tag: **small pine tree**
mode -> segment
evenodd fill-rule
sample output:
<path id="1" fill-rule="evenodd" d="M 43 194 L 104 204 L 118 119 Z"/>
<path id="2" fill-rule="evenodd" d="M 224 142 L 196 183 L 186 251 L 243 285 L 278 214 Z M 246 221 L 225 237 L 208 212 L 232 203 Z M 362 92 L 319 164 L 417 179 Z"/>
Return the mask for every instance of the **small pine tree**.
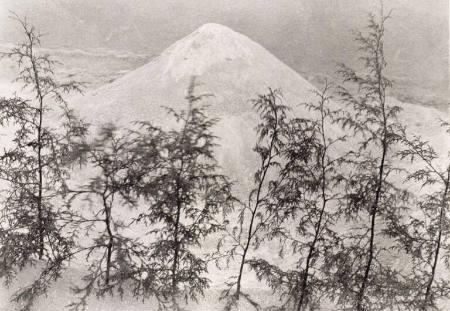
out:
<path id="1" fill-rule="evenodd" d="M 27 40 L 1 56 L 16 60 L 20 70 L 16 81 L 24 83 L 24 90 L 30 90 L 35 99 L 27 100 L 16 97 L 10 99 L 0 98 L 0 124 L 12 130 L 11 139 L 0 156 L 0 179 L 5 182 L 5 194 L 3 198 L 3 209 L 0 219 L 0 252 L 1 264 L 0 276 L 4 277 L 8 286 L 19 269 L 38 260 L 48 261 L 66 256 L 74 242 L 63 232 L 59 222 L 59 209 L 56 202 L 66 193 L 66 182 L 70 175 L 71 166 L 78 153 L 77 145 L 85 138 L 87 126 L 74 115 L 73 111 L 67 107 L 62 94 L 74 91 L 80 91 L 80 86 L 77 82 L 58 83 L 55 79 L 53 71 L 54 61 L 47 55 L 43 55 L 38 52 L 40 44 L 40 36 L 33 27 L 23 20 L 13 15 L 22 27 Z M 45 292 L 49 283 L 26 287 L 18 291 L 13 299 L 17 301 L 25 300 L 24 309 L 29 309 L 34 299 L 39 295 Z M 47 276 L 48 281 L 58 278 L 61 265 L 52 269 Z M 50 115 L 50 111 L 62 115 L 57 129 L 48 125 L 56 122 Z"/>
<path id="2" fill-rule="evenodd" d="M 382 6 L 379 21 L 373 14 L 369 15 L 368 31 L 366 35 L 358 33 L 356 40 L 360 45 L 361 58 L 367 71 L 358 73 L 342 64 L 339 71 L 345 82 L 353 83 L 358 91 L 355 95 L 345 87 L 340 87 L 338 92 L 343 102 L 353 109 L 342 120 L 343 129 L 352 129 L 355 140 L 359 140 L 359 147 L 348 160 L 350 173 L 345 182 L 345 194 L 341 202 L 342 213 L 346 216 L 351 228 L 342 238 L 340 249 L 335 255 L 327 258 L 331 273 L 329 281 L 332 285 L 331 296 L 336 299 L 342 309 L 359 311 L 376 310 L 398 307 L 399 300 L 407 294 L 400 272 L 400 268 L 390 263 L 398 254 L 401 247 L 396 239 L 398 228 L 408 207 L 409 194 L 404 190 L 396 186 L 396 181 L 402 178 L 401 169 L 396 164 L 396 150 L 400 145 L 404 129 L 397 119 L 400 108 L 386 103 L 386 91 L 393 85 L 385 75 L 386 65 L 384 46 L 385 23 L 389 16 L 384 15 Z"/>
<path id="3" fill-rule="evenodd" d="M 400 152 L 401 156 L 410 158 L 411 162 L 415 159 L 419 159 L 425 166 L 411 173 L 407 179 L 421 184 L 421 189 L 427 192 L 418 199 L 419 213 L 411 213 L 409 221 L 401 228 L 404 234 L 402 238 L 406 250 L 412 257 L 413 266 L 408 276 L 411 280 L 411 295 L 405 301 L 405 305 L 411 310 L 439 310 L 437 302 L 443 298 L 447 298 L 450 294 L 450 282 L 444 278 L 438 278 L 437 272 L 440 265 L 442 269 L 450 270 L 450 245 L 448 245 L 450 220 L 448 216 L 450 197 L 450 162 L 444 163 L 431 145 L 416 135 L 412 139 L 403 141 L 408 148 Z M 450 133 L 449 123 L 441 121 L 442 126 Z"/>
<path id="4" fill-rule="evenodd" d="M 135 195 L 137 185 L 143 177 L 142 170 L 138 165 L 142 150 L 138 147 L 139 134 L 130 131 L 122 134 L 112 125 L 107 125 L 102 128 L 97 138 L 87 149 L 85 157 L 88 166 L 94 175 L 87 184 L 81 186 L 76 190 L 69 190 L 68 206 L 71 207 L 66 214 L 67 227 L 72 228 L 72 233 L 79 242 L 71 255 L 84 253 L 88 268 L 88 273 L 83 278 L 84 286 L 73 287 L 74 294 L 78 295 L 78 300 L 68 306 L 74 310 L 85 310 L 87 303 L 87 298 L 93 294 L 97 297 L 103 297 L 107 294 L 113 295 L 116 291 L 122 296 L 127 289 L 137 298 L 155 297 L 160 304 L 164 305 L 164 297 L 156 290 L 159 286 L 154 277 L 162 267 L 155 266 L 149 260 L 149 250 L 145 243 L 138 237 L 129 237 L 126 232 L 134 224 L 125 222 L 122 215 L 137 208 L 137 199 Z M 90 216 L 86 207 L 79 212 L 74 212 L 73 206 L 74 202 L 81 203 L 80 199 L 88 203 L 91 211 Z M 158 132 L 155 128 L 153 139 L 158 139 Z M 150 165 L 151 158 L 147 158 L 147 164 Z"/>
<path id="5" fill-rule="evenodd" d="M 196 301 L 198 294 L 203 295 L 204 291 L 209 285 L 209 280 L 205 275 L 208 263 L 205 257 L 200 256 L 195 249 L 201 247 L 205 238 L 223 229 L 224 225 L 218 215 L 228 213 L 232 207 L 234 200 L 231 194 L 231 184 L 224 175 L 220 174 L 214 155 L 215 139 L 211 129 L 218 120 L 206 117 L 205 107 L 198 103 L 206 95 L 194 96 L 195 79 L 192 79 L 186 98 L 189 104 L 188 109 L 179 112 L 169 109 L 169 113 L 175 117 L 180 127 L 166 132 L 158 148 L 160 159 L 156 172 L 152 171 L 140 188 L 140 193 L 145 197 L 148 210 L 140 215 L 138 219 L 146 222 L 150 229 L 148 233 L 151 240 L 149 247 L 151 260 L 162 267 L 158 277 L 165 288 L 161 290 L 170 295 L 172 302 L 172 308 L 178 309 L 179 298 L 183 297 L 186 303 L 190 300 Z M 143 146 L 148 139 L 144 136 Z"/>
<path id="6" fill-rule="evenodd" d="M 318 119 L 294 119 L 289 123 L 285 145 L 282 151 L 282 166 L 279 179 L 271 194 L 273 203 L 270 208 L 274 221 L 269 232 L 271 239 L 278 239 L 282 247 L 280 254 L 284 256 L 286 247 L 290 246 L 289 256 L 296 258 L 294 268 L 286 270 L 263 259 L 254 259 L 249 261 L 250 266 L 256 271 L 258 278 L 266 281 L 271 288 L 285 300 L 281 308 L 285 310 L 289 305 L 296 310 L 319 310 L 323 295 L 326 291 L 327 277 L 321 269 L 324 262 L 323 257 L 327 257 L 339 240 L 338 234 L 333 230 L 339 215 L 335 207 L 338 196 L 337 189 L 342 178 L 340 171 L 340 165 L 345 162 L 345 155 L 332 155 L 337 152 L 336 147 L 347 139 L 343 136 L 333 137 L 327 132 L 327 128 L 338 120 L 340 113 L 329 108 L 330 98 L 329 92 L 330 86 L 327 82 L 323 91 L 314 91 L 319 100 L 314 103 L 305 103 L 306 107 L 312 112 L 318 115 Z"/>
<path id="7" fill-rule="evenodd" d="M 268 93 L 257 97 L 253 102 L 254 108 L 260 113 L 260 121 L 256 128 L 258 140 L 253 150 L 257 153 L 260 159 L 259 166 L 254 175 L 254 187 L 250 192 L 247 203 L 242 203 L 238 215 L 239 222 L 231 230 L 227 229 L 227 233 L 219 241 L 215 256 L 218 267 L 222 260 L 226 259 L 227 265 L 236 255 L 239 259 L 239 269 L 237 275 L 232 277 L 232 281 L 227 282 L 227 289 L 222 292 L 221 299 L 227 299 L 226 311 L 233 308 L 241 296 L 245 298 L 255 307 L 260 307 L 249 295 L 242 290 L 242 281 L 245 275 L 244 269 L 248 264 L 249 256 L 252 249 L 258 248 L 264 239 L 263 232 L 273 225 L 272 215 L 268 211 L 271 201 L 271 195 L 276 178 L 271 179 L 270 174 L 276 174 L 279 167 L 280 154 L 284 144 L 284 138 L 287 125 L 287 115 L 288 107 L 282 104 L 281 91 L 270 89 Z M 223 245 L 230 243 L 231 247 L 223 251 Z"/>

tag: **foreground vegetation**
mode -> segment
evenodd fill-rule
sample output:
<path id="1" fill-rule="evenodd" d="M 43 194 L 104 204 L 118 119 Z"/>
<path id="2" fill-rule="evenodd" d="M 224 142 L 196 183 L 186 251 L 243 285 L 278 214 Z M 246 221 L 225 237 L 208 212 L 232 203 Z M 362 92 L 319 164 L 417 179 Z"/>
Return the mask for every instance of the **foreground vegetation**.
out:
<path id="1" fill-rule="evenodd" d="M 407 129 L 397 118 L 400 108 L 386 103 L 386 94 L 393 84 L 385 75 L 387 64 L 384 51 L 385 24 L 389 17 L 382 12 L 378 16 L 370 15 L 366 32 L 357 34 L 364 71 L 339 65 L 342 83 L 326 83 L 324 89 L 315 92 L 318 101 L 303 103 L 311 117 L 294 116 L 279 90 L 270 89 L 252 100 L 259 117 L 254 151 L 259 159 L 252 188 L 245 201 L 234 193 L 233 184 L 217 164 L 214 152 L 217 140 L 212 129 L 218 120 L 209 117 L 201 95 L 195 95 L 195 77 L 190 83 L 186 98 L 187 108 L 181 111 L 167 110 L 177 124 L 171 131 L 147 122 L 132 124 L 127 130 L 105 123 L 95 137 L 89 139 L 88 126 L 69 109 L 64 100 L 64 93 L 82 90 L 76 82 L 58 83 L 53 76 L 54 61 L 38 53 L 40 38 L 33 27 L 16 17 L 25 32 L 26 41 L 2 56 L 16 59 L 20 69 L 18 80 L 35 95 L 33 99 L 0 98 L 0 125 L 12 131 L 0 157 L 0 177 L 3 181 L 2 212 L 0 219 L 0 275 L 8 286 L 13 283 L 18 272 L 39 261 L 43 266 L 34 282 L 18 289 L 12 298 L 24 310 L 32 310 L 35 299 L 45 294 L 72 261 L 83 258 L 88 268 L 80 286 L 72 289 L 75 297 L 68 307 L 73 310 L 85 310 L 89 296 L 122 295 L 127 291 L 138 299 L 155 299 L 160 309 L 180 309 L 180 302 L 196 301 L 209 286 L 208 265 L 213 260 L 220 268 L 236 261 L 237 267 L 221 296 L 225 310 L 233 310 L 244 299 L 257 309 L 261 306 L 242 285 L 251 270 L 280 297 L 280 310 L 320 310 L 325 300 L 334 303 L 339 310 L 437 310 L 441 299 L 449 299 L 450 283 L 437 272 L 450 270 L 449 213 L 450 162 L 419 137 L 409 135 Z M 255 250 L 275 242 L 280 246 L 279 255 L 295 259 L 291 264 L 279 265 L 257 256 Z M 217 238 L 217 248 L 206 255 L 198 252 L 207 237 Z M 75 184 L 71 175 L 82 169 L 89 171 L 88 179 Z M 414 171 L 406 169 L 413 160 L 422 167 Z M 59 124 L 49 127 L 55 114 L 60 115 Z M 442 128 L 450 134 L 450 125 L 441 119 Z M 132 214 L 130 222 L 120 218 L 124 212 Z M 146 232 L 142 237 L 132 232 Z"/>

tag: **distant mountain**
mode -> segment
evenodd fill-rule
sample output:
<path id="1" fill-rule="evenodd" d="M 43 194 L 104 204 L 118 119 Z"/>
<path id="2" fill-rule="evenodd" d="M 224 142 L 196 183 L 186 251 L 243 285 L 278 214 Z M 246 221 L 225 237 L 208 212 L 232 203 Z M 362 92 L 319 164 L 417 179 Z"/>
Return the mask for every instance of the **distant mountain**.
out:
<path id="1" fill-rule="evenodd" d="M 313 86 L 261 46 L 245 36 L 219 24 L 205 24 L 191 34 L 173 44 L 160 55 L 149 63 L 114 81 L 88 93 L 72 102 L 87 121 L 95 125 L 111 121 L 123 125 L 129 125 L 129 121 L 148 120 L 167 127 L 172 122 L 163 106 L 179 110 L 187 108 L 187 103 L 184 99 L 191 77 L 196 76 L 195 94 L 209 94 L 213 95 L 204 98 L 203 103 L 210 105 L 209 114 L 220 119 L 215 129 L 219 145 L 217 153 L 220 162 L 231 177 L 242 185 L 249 186 L 253 176 L 253 170 L 256 164 L 256 157 L 252 150 L 255 140 L 254 127 L 257 121 L 257 116 L 252 106 L 251 99 L 257 95 L 268 91 L 269 87 L 282 89 L 285 101 L 298 111 L 300 102 L 312 97 Z"/>
<path id="2" fill-rule="evenodd" d="M 301 107 L 300 102 L 316 100 L 311 91 L 315 88 L 296 72 L 279 60 L 264 48 L 247 37 L 232 30 L 225 26 L 211 23 L 204 25 L 186 37 L 176 42 L 149 63 L 133 71 L 114 81 L 75 99 L 72 103 L 87 121 L 95 125 L 111 122 L 127 126 L 131 121 L 142 120 L 151 121 L 159 125 L 168 126 L 174 122 L 168 116 L 163 106 L 178 109 L 185 109 L 187 104 L 184 98 L 191 77 L 195 75 L 198 84 L 195 94 L 212 94 L 202 102 L 210 105 L 209 114 L 220 119 L 215 131 L 220 145 L 217 150 L 218 160 L 232 179 L 238 182 L 240 190 L 244 192 L 251 184 L 257 159 L 252 149 L 255 142 L 254 127 L 257 121 L 257 116 L 252 107 L 251 99 L 271 88 L 281 88 L 285 103 L 292 108 L 292 113 L 302 117 L 310 114 Z M 406 109 L 402 116 L 411 127 L 412 132 L 430 136 L 431 140 L 437 140 L 442 137 L 436 121 L 440 113 L 434 109 L 400 103 Z M 340 128 L 334 127 L 332 131 L 339 132 Z M 344 108 L 335 103 L 335 109 Z"/>
<path id="3" fill-rule="evenodd" d="M 18 26 L 7 18 L 9 9 L 23 16 L 27 16 L 30 22 L 47 35 L 42 42 L 46 45 L 79 49 L 100 48 L 129 51 L 153 55 L 157 55 L 173 42 L 183 37 L 205 23 L 214 22 L 226 25 L 248 36 L 265 47 L 284 62 L 297 71 L 311 74 L 334 72 L 336 62 L 355 63 L 355 44 L 351 30 L 362 29 L 365 25 L 367 13 L 375 9 L 379 1 L 367 0 L 279 0 L 275 1 L 257 0 L 221 0 L 217 1 L 203 0 L 129 0 L 0 0 L 0 40 L 13 42 L 22 37 Z M 393 9 L 392 18 L 387 24 L 386 45 L 391 76 L 411 79 L 415 88 L 425 84 L 434 91 L 448 88 L 449 35 L 448 31 L 449 11 L 447 0 L 390 0 L 385 2 L 386 11 Z"/>
<path id="4" fill-rule="evenodd" d="M 313 88 L 311 84 L 257 43 L 225 26 L 217 24 L 205 24 L 191 34 L 170 46 L 161 55 L 145 65 L 111 83 L 90 92 L 81 100 L 94 109 L 95 113 L 85 116 L 90 119 L 95 118 L 94 123 L 105 120 L 119 122 L 134 120 L 144 118 L 154 118 L 159 112 L 160 105 L 176 108 L 184 107 L 185 103 L 183 99 L 191 77 L 196 75 L 198 84 L 197 93 L 210 93 L 214 96 L 205 100 L 213 104 L 212 110 L 218 115 L 228 114 L 237 115 L 251 111 L 253 106 L 248 101 L 258 93 L 267 91 L 268 87 L 281 88 L 287 99 L 293 100 L 304 99 Z"/>

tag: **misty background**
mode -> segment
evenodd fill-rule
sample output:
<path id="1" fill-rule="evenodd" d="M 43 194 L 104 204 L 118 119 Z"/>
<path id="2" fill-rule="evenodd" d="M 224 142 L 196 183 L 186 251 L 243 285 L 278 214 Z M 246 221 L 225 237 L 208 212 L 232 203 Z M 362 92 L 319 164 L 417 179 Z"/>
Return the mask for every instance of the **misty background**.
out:
<path id="1" fill-rule="evenodd" d="M 22 37 L 17 23 L 8 18 L 9 10 L 25 17 L 43 33 L 47 34 L 43 40 L 43 46 L 49 48 L 80 49 L 84 51 L 96 51 L 133 54 L 134 60 L 117 69 L 125 71 L 134 69 L 158 54 L 178 39 L 182 38 L 203 24 L 210 22 L 223 24 L 261 44 L 281 60 L 312 82 L 319 76 L 329 75 L 334 72 L 336 63 L 356 64 L 354 34 L 350 31 L 364 26 L 368 12 L 378 6 L 379 1 L 369 0 L 218 0 L 135 0 L 131 1 L 121 0 L 0 0 L 0 44 L 16 42 Z M 449 92 L 449 0 L 390 0 L 385 2 L 385 10 L 392 10 L 392 19 L 387 23 L 386 45 L 390 74 L 397 84 L 398 98 L 409 101 L 436 101 L 435 105 L 446 105 Z M 110 65 L 98 58 L 97 63 L 98 70 Z M 95 67 L 90 60 L 89 64 L 78 62 L 77 67 Z"/>
<path id="2" fill-rule="evenodd" d="M 219 119 L 212 132 L 219 140 L 213 155 L 223 171 L 234 181 L 237 195 L 244 199 L 251 192 L 259 159 L 253 148 L 256 138 L 254 129 L 259 119 L 250 99 L 271 87 L 282 89 L 283 99 L 291 107 L 294 115 L 308 119 L 314 116 L 298 103 L 316 100 L 310 89 L 323 84 L 325 78 L 338 82 L 334 72 L 339 61 L 358 69 L 358 45 L 354 40 L 354 29 L 364 30 L 368 12 L 377 10 L 379 0 L 75 0 L 0 0 L 0 52 L 6 51 L 25 38 L 19 24 L 8 17 L 15 12 L 44 34 L 41 51 L 62 62 L 56 66 L 55 80 L 61 82 L 72 79 L 87 83 L 86 94 L 67 96 L 68 103 L 83 120 L 90 124 L 90 133 L 96 135 L 96 127 L 111 122 L 120 127 L 129 127 L 132 121 L 141 120 L 169 129 L 175 125 L 164 106 L 177 110 L 186 108 L 186 88 L 193 74 L 199 77 L 198 94 L 214 94 L 202 103 L 211 104 L 208 114 Z M 388 65 L 387 75 L 395 81 L 386 103 L 400 106 L 399 120 L 408 127 L 408 133 L 417 134 L 434 146 L 443 160 L 449 149 L 448 135 L 439 124 L 439 118 L 447 119 L 450 114 L 449 47 L 449 0 L 384 0 L 386 11 L 392 10 L 392 19 L 388 21 L 385 42 Z M 61 310 L 75 297 L 69 289 L 85 272 L 86 264 L 77 258 L 62 276 L 36 304 L 36 310 Z M 229 270 L 222 270 L 212 266 L 208 273 L 213 285 L 194 310 L 218 310 L 220 291 L 240 262 L 233 261 Z M 37 95 L 12 80 L 18 75 L 17 63 L 12 60 L 0 59 L 0 96 L 8 96 L 15 91 L 24 99 Z M 91 297 L 88 310 L 142 310 L 142 304 L 134 300 L 108 297 L 100 300 Z M 278 299 L 255 274 L 250 274 L 244 285 L 256 299 L 267 305 L 278 303 Z M 255 251 L 255 257 L 265 258 L 283 268 L 295 264 L 279 256 L 273 241 Z M 96 171 L 89 166 L 73 171 L 73 183 L 84 184 Z M 0 310 L 13 310 L 9 300 L 14 291 L 0 286 Z M 133 214 L 118 205 L 117 220 L 124 223 L 132 222 Z M 35 275 L 25 270 L 15 284 L 20 287 L 31 282 Z M 202 251 L 215 249 L 217 241 L 216 235 L 202 244 Z M 330 132 L 334 135 L 347 134 L 336 124 L 330 123 Z M 345 110 L 343 101 L 329 102 L 332 109 Z M 59 116 L 49 114 L 48 125 L 57 127 Z M 357 138 L 350 137 L 347 150 L 357 150 Z M 129 233 L 131 237 L 143 234 L 144 228 L 132 227 Z M 404 265 L 408 258 L 391 256 L 396 265 Z M 407 164 L 411 170 L 419 169 L 422 163 Z M 82 215 L 89 210 L 81 205 L 76 207 Z M 446 300 L 442 310 L 450 310 L 450 301 Z M 335 309 L 325 302 L 326 310 Z M 29 164 L 21 157 L 17 157 L 25 165 Z M 34 143 L 25 147 L 35 150 Z M 89 243 L 80 239 L 79 244 Z"/>

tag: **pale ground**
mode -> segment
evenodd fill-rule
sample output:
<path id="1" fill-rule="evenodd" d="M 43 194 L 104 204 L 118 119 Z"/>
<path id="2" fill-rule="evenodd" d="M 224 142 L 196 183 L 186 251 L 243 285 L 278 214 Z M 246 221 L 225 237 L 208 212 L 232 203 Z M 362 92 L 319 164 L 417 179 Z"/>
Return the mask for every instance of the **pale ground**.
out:
<path id="1" fill-rule="evenodd" d="M 208 24 L 176 43 L 148 63 L 148 57 L 140 55 L 117 55 L 113 53 L 102 57 L 78 51 L 73 52 L 75 56 L 65 50 L 55 54 L 69 61 L 58 74 L 65 79 L 75 74 L 85 81 L 93 82 L 88 87 L 89 92 L 84 96 L 75 96 L 70 102 L 74 108 L 95 127 L 107 121 L 114 121 L 124 126 L 135 120 L 149 120 L 168 127 L 174 122 L 168 120 L 161 105 L 181 109 L 185 107 L 184 97 L 191 75 L 198 75 L 196 94 L 211 93 L 215 95 L 204 100 L 211 105 L 210 114 L 221 119 L 215 128 L 220 145 L 217 149 L 217 158 L 224 170 L 236 183 L 236 191 L 242 198 L 247 193 L 256 163 L 256 155 L 251 151 L 255 137 L 253 128 L 258 120 L 248 100 L 258 93 L 265 92 L 268 87 L 281 88 L 286 104 L 292 107 L 292 113 L 298 116 L 309 115 L 299 105 L 302 101 L 313 100 L 311 84 L 290 68 L 282 63 L 262 47 L 244 36 L 218 24 Z M 391 103 L 398 103 L 404 110 L 399 118 L 409 126 L 409 133 L 419 134 L 431 142 L 441 154 L 446 154 L 450 146 L 448 136 L 439 128 L 437 118 L 449 118 L 448 111 L 399 102 L 390 98 Z M 34 311 L 61 311 L 73 298 L 67 287 L 77 281 L 83 268 L 74 264 L 49 292 L 48 296 L 39 300 Z M 237 270 L 236 263 L 228 270 L 220 271 L 211 265 L 209 276 L 212 281 L 211 287 L 199 304 L 189 304 L 187 310 L 220 310 L 224 306 L 217 299 L 226 278 Z M 127 296 L 122 302 L 118 297 L 108 297 L 102 300 L 91 299 L 88 311 L 122 311 L 153 310 L 153 302 L 136 302 Z M 250 273 L 243 287 L 259 302 L 266 307 L 277 303 L 277 298 Z M 14 71 L 9 62 L 1 64 L 6 70 L 6 76 L 0 77 L 0 94 L 7 94 L 14 90 L 20 91 L 17 85 L 11 84 L 8 79 Z M 9 311 L 15 309 L 7 302 L 11 292 L 4 289 L 0 291 L 0 310 Z M 272 247 L 265 246 L 258 252 L 260 256 L 280 262 Z M 24 285 L 30 280 L 31 272 L 18 278 L 17 285 Z M 212 240 L 205 245 L 205 250 L 213 248 L 216 241 Z M 341 130 L 331 126 L 331 131 L 338 135 Z M 250 306 L 241 306 L 240 310 L 251 310 Z M 336 110 L 342 107 L 335 103 Z"/>

